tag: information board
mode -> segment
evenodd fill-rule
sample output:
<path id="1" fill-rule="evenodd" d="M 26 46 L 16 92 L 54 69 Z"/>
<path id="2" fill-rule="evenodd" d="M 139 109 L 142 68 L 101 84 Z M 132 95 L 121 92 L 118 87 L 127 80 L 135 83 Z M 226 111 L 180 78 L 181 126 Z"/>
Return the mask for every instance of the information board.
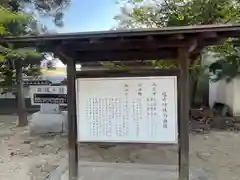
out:
<path id="1" fill-rule="evenodd" d="M 30 90 L 31 100 L 32 105 L 50 104 L 54 104 L 65 105 L 67 104 L 67 87 L 65 86 L 30 86 Z"/>
<path id="2" fill-rule="evenodd" d="M 161 76 L 159 77 L 140 77 L 118 78 L 81 78 L 76 80 L 77 115 L 78 127 L 78 142 L 115 142 L 138 143 L 178 143 L 177 126 L 177 77 L 173 76 Z"/>

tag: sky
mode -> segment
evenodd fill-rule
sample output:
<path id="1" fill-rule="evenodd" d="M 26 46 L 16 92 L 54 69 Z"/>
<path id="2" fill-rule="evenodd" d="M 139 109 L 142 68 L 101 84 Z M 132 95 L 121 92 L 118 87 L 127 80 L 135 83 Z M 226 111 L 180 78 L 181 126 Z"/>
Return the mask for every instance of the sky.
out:
<path id="1" fill-rule="evenodd" d="M 74 32 L 91 31 L 95 31 L 108 30 L 115 26 L 117 22 L 112 18 L 119 13 L 119 7 L 116 3 L 116 0 L 71 0 L 70 7 L 68 7 L 66 11 L 64 13 L 64 27 L 60 28 L 57 28 L 54 24 L 50 18 L 45 18 L 41 19 L 41 22 L 47 26 L 49 30 L 56 30 L 56 31 L 61 33 Z"/>
<path id="2" fill-rule="evenodd" d="M 64 26 L 61 28 L 57 28 L 53 22 L 52 19 L 48 18 L 42 18 L 41 21 L 44 25 L 46 25 L 49 30 L 53 30 L 58 32 L 61 33 L 82 32 L 89 31 L 97 31 L 108 30 L 112 28 L 116 25 L 116 21 L 113 19 L 115 15 L 117 15 L 119 11 L 119 6 L 116 2 L 116 0 L 71 0 L 71 1 L 70 5 L 66 11 L 64 11 L 64 20 L 63 18 Z M 56 65 L 58 67 L 64 67 L 63 63 L 59 60 Z"/>

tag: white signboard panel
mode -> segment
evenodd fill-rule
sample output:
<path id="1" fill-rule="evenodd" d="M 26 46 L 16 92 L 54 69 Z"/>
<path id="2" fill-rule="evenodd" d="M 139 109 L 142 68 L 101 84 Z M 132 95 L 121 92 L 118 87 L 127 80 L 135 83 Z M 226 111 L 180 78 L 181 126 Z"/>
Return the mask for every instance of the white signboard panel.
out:
<path id="1" fill-rule="evenodd" d="M 67 87 L 65 86 L 30 86 L 30 91 L 31 101 L 32 105 L 51 104 L 67 105 Z"/>
<path id="2" fill-rule="evenodd" d="M 164 76 L 159 77 L 140 77 L 118 78 L 81 78 L 76 80 L 77 113 L 78 127 L 78 141 L 83 142 L 109 142 L 144 143 L 177 143 L 177 77 L 173 76 Z"/>

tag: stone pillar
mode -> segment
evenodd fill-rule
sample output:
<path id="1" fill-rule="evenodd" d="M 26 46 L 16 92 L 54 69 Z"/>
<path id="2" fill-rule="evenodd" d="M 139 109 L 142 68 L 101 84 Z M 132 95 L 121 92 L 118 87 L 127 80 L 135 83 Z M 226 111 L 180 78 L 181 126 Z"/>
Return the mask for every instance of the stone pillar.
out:
<path id="1" fill-rule="evenodd" d="M 30 128 L 30 134 L 34 135 L 35 134 L 40 134 L 57 133 L 61 133 L 66 132 L 67 124 L 67 119 L 65 114 L 67 114 L 65 112 L 61 112 L 60 107 L 58 104 L 42 104 L 41 107 L 40 111 L 35 113 L 31 116 L 29 124 Z"/>

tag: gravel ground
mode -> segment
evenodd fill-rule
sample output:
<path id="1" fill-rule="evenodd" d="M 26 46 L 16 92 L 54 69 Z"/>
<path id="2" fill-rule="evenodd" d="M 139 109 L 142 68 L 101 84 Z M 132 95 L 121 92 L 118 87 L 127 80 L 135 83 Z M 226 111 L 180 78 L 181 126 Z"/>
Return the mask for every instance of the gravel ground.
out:
<path id="1" fill-rule="evenodd" d="M 28 129 L 27 127 L 21 128 L 15 126 L 16 116 L 0 116 L 0 179 L 15 180 L 45 180 L 49 175 L 49 173 L 58 167 L 64 158 L 67 158 L 67 140 L 65 135 L 59 135 L 37 136 L 33 137 L 29 136 Z M 240 180 L 240 133 L 222 131 L 222 132 L 213 131 L 209 134 L 201 135 L 190 135 L 190 165 L 200 167 L 207 169 L 211 175 L 213 180 Z M 99 146 L 93 145 L 82 145 L 80 149 L 80 158 L 85 161 L 124 162 L 136 163 L 157 164 L 177 164 L 177 146 L 146 145 L 123 145 L 107 149 L 99 148 Z"/>
<path id="2" fill-rule="evenodd" d="M 15 126 L 16 118 L 15 116 L 1 116 L 0 119 L 0 179 L 13 180 L 44 180 L 48 177 L 50 172 L 58 167 L 62 159 L 66 157 L 67 143 L 66 138 L 59 135 L 53 136 L 50 135 L 46 136 L 37 136 L 33 137 L 29 136 L 28 129 L 27 127 L 20 128 Z"/>

